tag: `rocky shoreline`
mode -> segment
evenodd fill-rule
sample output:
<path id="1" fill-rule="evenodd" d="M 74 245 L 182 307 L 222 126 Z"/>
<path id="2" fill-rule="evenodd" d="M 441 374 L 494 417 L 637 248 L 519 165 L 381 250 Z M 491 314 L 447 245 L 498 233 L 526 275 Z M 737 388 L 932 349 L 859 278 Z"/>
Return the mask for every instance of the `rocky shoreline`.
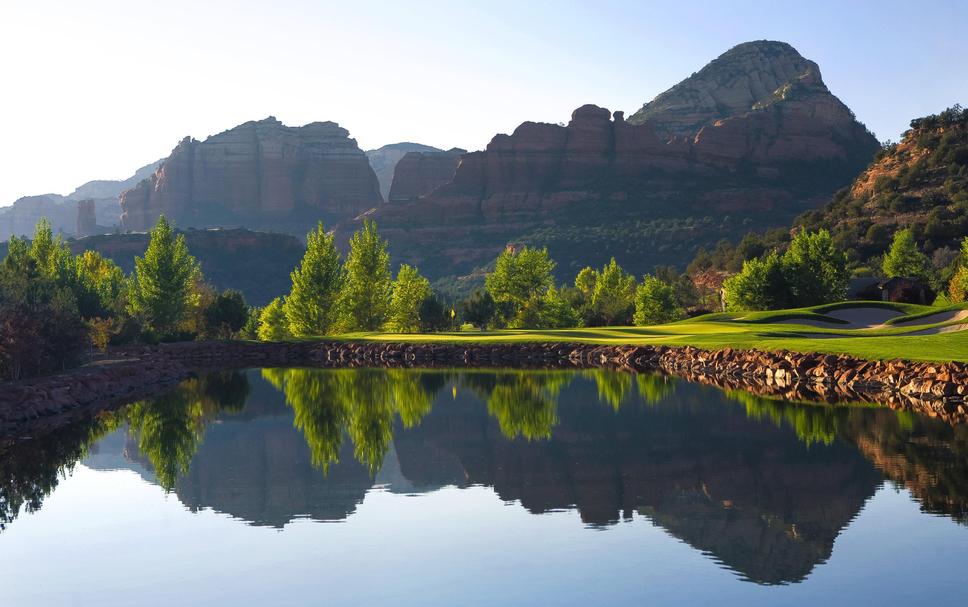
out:
<path id="1" fill-rule="evenodd" d="M 863 401 L 926 414 L 953 424 L 968 422 L 968 365 L 960 363 L 927 363 L 898 360 L 870 361 L 844 355 L 729 349 L 711 351 L 692 347 L 650 346 L 610 346 L 558 343 L 491 344 L 417 344 L 374 342 L 257 343 L 253 342 L 188 342 L 112 349 L 94 365 L 52 376 L 0 384 L 0 436 L 13 437 L 39 432 L 106 409 L 158 394 L 196 373 L 218 369 L 303 366 L 323 368 L 354 367 L 605 368 L 615 368 L 633 372 L 661 373 L 725 389 L 736 389 L 788 400 L 832 402 Z"/>

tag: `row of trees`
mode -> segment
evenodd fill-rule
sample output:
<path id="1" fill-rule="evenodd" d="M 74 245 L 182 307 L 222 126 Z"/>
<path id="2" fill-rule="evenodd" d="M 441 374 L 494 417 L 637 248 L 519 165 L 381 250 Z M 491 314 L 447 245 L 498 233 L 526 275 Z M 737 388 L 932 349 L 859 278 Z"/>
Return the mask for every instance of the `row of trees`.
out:
<path id="1" fill-rule="evenodd" d="M 374 222 L 364 221 L 363 227 L 352 236 L 348 256 L 343 261 L 332 236 L 326 233 L 321 222 L 307 237 L 307 249 L 300 266 L 291 273 L 292 286 L 289 294 L 274 300 L 258 313 L 257 334 L 263 341 L 361 331 L 384 330 L 401 333 L 438 330 L 448 327 L 450 322 L 443 303 L 432 292 L 429 281 L 415 268 L 406 264 L 400 266 L 395 279 L 392 275 L 386 241 L 380 237 Z"/>
<path id="2" fill-rule="evenodd" d="M 15 237 L 10 240 L 7 255 L 0 264 L 0 379 L 18 378 L 61 370 L 78 363 L 91 348 L 103 349 L 110 343 L 235 336 L 244 326 L 249 317 L 249 309 L 240 293 L 232 291 L 219 293 L 205 283 L 197 262 L 189 253 L 182 236 L 176 236 L 163 216 L 151 233 L 150 243 L 143 257 L 136 258 L 134 271 L 129 277 L 112 261 L 91 250 L 75 256 L 62 239 L 54 236 L 49 222 L 43 218 L 37 225 L 33 239 L 29 242 Z"/>
<path id="3" fill-rule="evenodd" d="M 835 245 L 828 231 L 822 229 L 816 232 L 800 231 L 792 239 L 789 246 L 782 255 L 774 249 L 763 255 L 746 261 L 739 273 L 726 280 L 723 286 L 726 308 L 736 310 L 766 310 L 808 306 L 845 300 L 850 275 L 846 254 Z M 881 270 L 886 278 L 900 277 L 921 279 L 927 283 L 933 273 L 931 261 L 919 248 L 911 230 L 905 229 L 895 233 L 890 248 L 883 258 Z M 965 301 L 965 294 L 968 289 L 968 237 L 962 242 L 961 265 L 947 286 L 952 302 Z"/>

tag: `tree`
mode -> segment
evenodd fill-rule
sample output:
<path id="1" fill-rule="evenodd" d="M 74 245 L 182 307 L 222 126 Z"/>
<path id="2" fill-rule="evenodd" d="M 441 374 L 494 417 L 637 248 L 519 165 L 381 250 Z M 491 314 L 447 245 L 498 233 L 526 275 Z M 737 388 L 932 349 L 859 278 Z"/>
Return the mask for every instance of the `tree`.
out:
<path id="1" fill-rule="evenodd" d="M 495 316 L 496 310 L 495 302 L 491 295 L 488 291 L 479 288 L 472 296 L 462 301 L 461 306 L 462 318 L 473 325 L 478 327 L 481 331 L 485 331 Z"/>
<path id="2" fill-rule="evenodd" d="M 552 276 L 555 264 L 549 257 L 547 249 L 534 249 L 525 247 L 518 251 L 509 246 L 496 260 L 494 272 L 488 274 L 485 280 L 486 289 L 497 304 L 509 303 L 515 313 L 530 300 L 540 296 L 553 285 Z"/>
<path id="3" fill-rule="evenodd" d="M 587 300 L 591 300 L 598 277 L 598 271 L 590 267 L 584 267 L 577 275 L 574 283 L 576 288 Z"/>
<path id="4" fill-rule="evenodd" d="M 78 297 L 82 315 L 86 317 L 119 318 L 124 314 L 127 303 L 128 282 L 122 270 L 111 260 L 94 251 L 87 250 L 75 259 L 75 264 L 77 281 L 83 292 L 83 296 Z M 84 313 L 86 307 L 89 313 Z"/>
<path id="5" fill-rule="evenodd" d="M 597 317 L 603 325 L 626 324 L 630 321 L 635 302 L 636 292 L 636 282 L 633 276 L 625 271 L 617 263 L 613 257 L 609 263 L 597 275 L 591 300 L 592 307 Z"/>
<path id="6" fill-rule="evenodd" d="M 684 317 L 684 312 L 676 300 L 674 287 L 656 277 L 649 275 L 645 275 L 642 283 L 636 290 L 634 320 L 635 325 L 640 326 L 659 324 L 676 321 Z"/>
<path id="7" fill-rule="evenodd" d="M 960 303 L 968 300 L 968 237 L 963 239 L 961 246 L 961 263 L 950 282 L 948 288 L 950 300 L 954 303 Z"/>
<path id="8" fill-rule="evenodd" d="M 321 221 L 315 230 L 307 234 L 307 248 L 300 265 L 291 274 L 292 285 L 290 293 L 285 299 L 284 312 L 289 325 L 285 333 L 301 337 L 306 336 L 325 335 L 333 332 L 338 321 L 338 302 L 344 282 L 344 271 L 340 263 L 340 255 L 335 246 L 334 237 L 326 233 Z"/>
<path id="9" fill-rule="evenodd" d="M 434 332 L 447 330 L 453 326 L 451 315 L 452 310 L 444 305 L 438 296 L 431 294 L 420 304 L 419 315 L 420 330 L 426 332 Z"/>
<path id="10" fill-rule="evenodd" d="M 346 281 L 342 294 L 342 309 L 344 316 L 343 326 L 349 330 L 374 331 L 380 329 L 387 320 L 388 305 L 391 293 L 391 275 L 386 241 L 378 235 L 376 223 L 365 219 L 363 227 L 354 234 L 350 242 L 350 250 L 346 262 Z"/>
<path id="11" fill-rule="evenodd" d="M 802 230 L 795 235 L 782 259 L 786 279 L 791 291 L 792 300 L 799 306 L 809 306 L 843 300 L 846 296 L 849 277 L 846 255 L 835 247 L 828 230 L 822 229 L 816 232 L 809 232 Z"/>
<path id="12" fill-rule="evenodd" d="M 257 332 L 258 339 L 262 341 L 282 341 L 292 336 L 289 329 L 291 325 L 286 313 L 286 306 L 282 298 L 277 297 L 261 310 Z"/>
<path id="13" fill-rule="evenodd" d="M 150 241 L 144 257 L 135 257 L 135 270 L 131 291 L 130 307 L 133 314 L 140 317 L 148 328 L 162 335 L 172 335 L 177 329 L 179 324 L 186 318 L 193 303 L 193 287 L 200 272 L 196 259 L 190 255 L 183 235 L 176 236 L 163 214 L 150 232 Z"/>
<path id="14" fill-rule="evenodd" d="M 242 294 L 235 290 L 227 290 L 215 296 L 212 302 L 204 309 L 203 315 L 205 326 L 205 334 L 211 336 L 224 339 L 229 339 L 236 335 L 245 325 L 249 316 L 249 309 Z"/>
<path id="15" fill-rule="evenodd" d="M 539 315 L 539 328 L 573 328 L 581 325 L 581 320 L 578 314 L 562 296 L 560 291 L 554 287 L 549 287 L 541 300 Z"/>
<path id="16" fill-rule="evenodd" d="M 886 278 L 901 277 L 916 277 L 927 281 L 930 276 L 930 261 L 919 249 L 916 243 L 911 229 L 904 229 L 896 232 L 890 249 L 884 258 L 882 268 Z"/>
<path id="17" fill-rule="evenodd" d="M 727 279 L 723 285 L 727 308 L 731 310 L 768 310 L 789 307 L 789 290 L 787 285 L 782 262 L 778 254 L 774 251 L 761 259 L 752 259 L 744 262 L 741 272 Z"/>
<path id="18" fill-rule="evenodd" d="M 388 331 L 399 333 L 413 333 L 421 330 L 420 315 L 421 306 L 431 294 L 430 282 L 414 267 L 403 263 L 398 270 L 397 277 L 392 286 L 388 317 L 386 327 Z"/>

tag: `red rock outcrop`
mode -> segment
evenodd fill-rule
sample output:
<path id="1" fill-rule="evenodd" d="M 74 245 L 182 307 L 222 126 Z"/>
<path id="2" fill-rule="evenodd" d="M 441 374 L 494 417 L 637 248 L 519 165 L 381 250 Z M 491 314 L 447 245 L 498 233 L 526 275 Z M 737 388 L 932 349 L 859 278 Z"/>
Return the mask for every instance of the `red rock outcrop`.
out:
<path id="1" fill-rule="evenodd" d="M 452 181 L 414 202 L 384 206 L 372 214 L 400 260 L 416 264 L 431 275 L 463 274 L 489 262 L 509 241 L 547 246 L 562 267 L 606 262 L 611 255 L 636 273 L 651 271 L 656 263 L 685 263 L 697 247 L 746 232 L 754 225 L 773 226 L 786 224 L 799 212 L 820 205 L 864 168 L 878 148 L 878 142 L 824 86 L 818 68 L 785 43 L 757 42 L 738 46 L 658 98 L 626 121 L 623 114 L 592 105 L 578 107 L 567 126 L 525 121 L 510 135 L 496 135 L 484 151 L 464 154 Z M 664 218 L 684 223 L 681 234 L 673 234 Z"/>
<path id="2" fill-rule="evenodd" d="M 96 219 L 96 214 L 95 201 L 92 199 L 86 199 L 78 202 L 77 213 L 76 237 L 83 237 L 95 235 L 98 231 Z"/>
<path id="3" fill-rule="evenodd" d="M 422 144 L 410 142 L 401 142 L 386 145 L 376 149 L 367 150 L 366 154 L 379 182 L 382 196 L 384 200 L 388 200 L 397 163 L 409 152 L 443 152 L 438 148 Z"/>
<path id="4" fill-rule="evenodd" d="M 345 129 L 332 122 L 318 122 L 299 127 L 288 127 L 272 117 L 260 121 L 246 123 L 200 142 L 186 137 L 152 176 L 121 195 L 122 225 L 128 231 L 143 231 L 152 226 L 160 214 L 164 214 L 179 227 L 238 226 L 304 232 L 321 220 L 330 223 L 350 218 L 383 202 L 376 177 L 366 157 Z"/>
<path id="5" fill-rule="evenodd" d="M 453 148 L 446 151 L 424 152 L 409 152 L 399 160 L 394 169 L 392 184 L 387 198 L 387 202 L 408 202 L 429 194 L 452 180 L 460 162 L 461 156 L 467 151 L 459 148 Z"/>

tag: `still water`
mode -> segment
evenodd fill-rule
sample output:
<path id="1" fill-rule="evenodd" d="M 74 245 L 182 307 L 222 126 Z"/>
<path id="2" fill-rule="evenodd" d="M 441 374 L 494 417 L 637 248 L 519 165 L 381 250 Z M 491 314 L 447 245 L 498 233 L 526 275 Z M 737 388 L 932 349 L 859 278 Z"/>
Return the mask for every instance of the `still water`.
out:
<path id="1" fill-rule="evenodd" d="M 968 605 L 968 430 L 912 414 L 861 406 L 837 407 L 784 403 L 657 377 L 606 371 L 451 371 L 267 369 L 204 375 L 159 398 L 137 403 L 48 435 L 0 449 L 0 606 L 79 605 L 818 605 Z"/>

